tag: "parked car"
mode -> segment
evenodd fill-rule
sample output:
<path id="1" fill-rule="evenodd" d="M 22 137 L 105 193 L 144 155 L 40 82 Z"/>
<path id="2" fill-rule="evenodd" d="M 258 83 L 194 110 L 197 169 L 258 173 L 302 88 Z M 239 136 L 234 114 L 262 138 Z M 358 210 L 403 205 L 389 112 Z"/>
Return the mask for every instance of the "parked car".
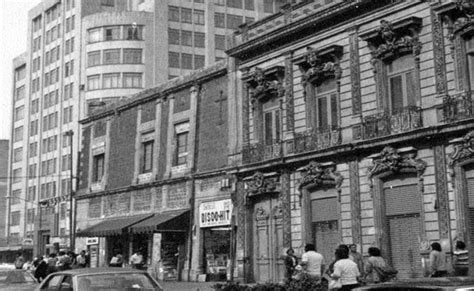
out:
<path id="1" fill-rule="evenodd" d="M 38 286 L 38 282 L 30 272 L 25 270 L 19 270 L 7 268 L 8 269 L 0 269 L 0 290 L 12 290 L 19 291 L 34 290 Z"/>
<path id="2" fill-rule="evenodd" d="M 393 291 L 402 290 L 449 290 L 456 291 L 474 290 L 474 277 L 446 277 L 442 278 L 428 278 L 412 279 L 402 280 L 378 284 L 364 286 L 353 290 L 363 291 L 368 290 L 395 290 Z"/>
<path id="3" fill-rule="evenodd" d="M 151 277 L 147 272 L 135 269 L 117 268 L 82 268 L 80 269 L 75 269 L 62 271 L 53 273 L 46 277 L 44 281 L 37 287 L 36 291 L 43 290 L 80 291 L 100 291 L 104 290 L 111 291 L 164 291 L 158 282 Z"/>

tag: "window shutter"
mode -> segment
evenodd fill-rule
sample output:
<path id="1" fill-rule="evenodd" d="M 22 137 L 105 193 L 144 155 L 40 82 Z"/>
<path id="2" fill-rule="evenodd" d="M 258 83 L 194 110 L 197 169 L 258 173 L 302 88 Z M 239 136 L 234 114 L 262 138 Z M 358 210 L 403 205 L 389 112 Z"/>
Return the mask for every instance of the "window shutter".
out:
<path id="1" fill-rule="evenodd" d="M 339 212 L 337 201 L 337 197 L 328 197 L 330 198 L 325 198 L 313 200 L 312 199 L 311 204 L 312 222 L 317 222 L 334 220 L 338 220 L 340 211 Z"/>
<path id="2" fill-rule="evenodd" d="M 412 185 L 409 185 L 392 187 L 384 189 L 384 197 L 386 213 L 387 216 L 399 215 L 419 213 L 421 209 L 421 200 L 418 193 L 418 187 L 417 183 Z"/>

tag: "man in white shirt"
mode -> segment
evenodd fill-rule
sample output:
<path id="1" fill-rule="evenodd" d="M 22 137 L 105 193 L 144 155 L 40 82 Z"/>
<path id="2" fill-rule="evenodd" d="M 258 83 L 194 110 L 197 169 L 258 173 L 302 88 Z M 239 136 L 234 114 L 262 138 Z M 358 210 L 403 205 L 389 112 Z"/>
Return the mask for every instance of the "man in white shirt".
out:
<path id="1" fill-rule="evenodd" d="M 316 279 L 320 280 L 324 271 L 325 261 L 324 263 L 324 258 L 321 254 L 316 252 L 314 244 L 307 244 L 305 247 L 305 252 L 302 256 L 301 260 L 301 264 L 307 274 Z"/>

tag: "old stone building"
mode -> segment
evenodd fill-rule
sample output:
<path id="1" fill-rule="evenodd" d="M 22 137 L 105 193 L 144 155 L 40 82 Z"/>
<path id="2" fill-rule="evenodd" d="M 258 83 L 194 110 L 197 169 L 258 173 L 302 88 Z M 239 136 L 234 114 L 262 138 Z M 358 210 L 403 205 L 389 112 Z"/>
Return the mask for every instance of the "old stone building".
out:
<path id="1" fill-rule="evenodd" d="M 247 281 L 280 281 L 284 275 L 283 254 L 290 246 L 302 254 L 305 243 L 314 243 L 328 262 L 332 260 L 335 247 L 341 243 L 355 243 L 365 256 L 369 246 L 379 246 L 383 254 L 399 272 L 399 278 L 423 277 L 430 243 L 438 241 L 449 256 L 456 240 L 465 240 L 471 250 L 474 245 L 474 221 L 472 217 L 474 187 L 473 120 L 471 88 L 474 84 L 472 54 L 472 3 L 468 1 L 333 1 L 329 6 L 321 6 L 318 1 L 306 1 L 295 5 L 287 5 L 281 12 L 256 23 L 244 26 L 235 35 L 233 47 L 227 51 L 230 57 L 230 78 L 237 93 L 229 102 L 231 124 L 239 135 L 237 139 L 229 139 L 230 157 L 241 162 L 240 167 L 230 171 L 237 179 L 234 205 L 238 210 L 236 244 L 236 274 Z"/>

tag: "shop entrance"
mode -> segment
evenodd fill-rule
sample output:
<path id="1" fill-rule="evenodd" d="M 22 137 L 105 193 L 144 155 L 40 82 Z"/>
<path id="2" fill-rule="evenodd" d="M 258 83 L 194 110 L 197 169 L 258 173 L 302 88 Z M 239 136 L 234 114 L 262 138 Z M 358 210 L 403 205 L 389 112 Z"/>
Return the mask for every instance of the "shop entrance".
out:
<path id="1" fill-rule="evenodd" d="M 230 259 L 230 245 L 231 233 L 230 228 L 208 228 L 203 230 L 205 260 L 204 258 L 207 277 L 207 281 L 223 281 L 227 280 L 227 274 L 229 269 Z"/>
<path id="2" fill-rule="evenodd" d="M 161 257 L 163 272 L 163 280 L 180 280 L 181 271 L 183 267 L 185 255 L 185 233 L 162 233 L 161 250 Z"/>
<path id="3" fill-rule="evenodd" d="M 284 279 L 283 248 L 283 232 L 281 210 L 281 206 L 276 198 L 271 198 L 256 202 L 254 206 L 253 233 L 253 242 L 254 277 L 256 282 L 278 282 Z"/>
<path id="4" fill-rule="evenodd" d="M 107 244 L 106 265 L 108 266 L 113 256 L 117 254 L 121 254 L 125 261 L 124 263 L 128 263 L 128 259 L 131 254 L 128 253 L 128 240 L 126 240 L 124 236 L 110 236 L 106 239 Z"/>
<path id="5" fill-rule="evenodd" d="M 416 178 L 408 177 L 388 181 L 384 182 L 383 190 L 385 215 L 384 231 L 388 234 L 388 242 L 389 258 L 394 268 L 398 270 L 397 278 L 402 279 L 422 277 L 422 271 L 420 251 L 421 231 L 422 231 L 420 217 L 421 207 L 421 199 L 418 193 L 418 186 Z"/>

